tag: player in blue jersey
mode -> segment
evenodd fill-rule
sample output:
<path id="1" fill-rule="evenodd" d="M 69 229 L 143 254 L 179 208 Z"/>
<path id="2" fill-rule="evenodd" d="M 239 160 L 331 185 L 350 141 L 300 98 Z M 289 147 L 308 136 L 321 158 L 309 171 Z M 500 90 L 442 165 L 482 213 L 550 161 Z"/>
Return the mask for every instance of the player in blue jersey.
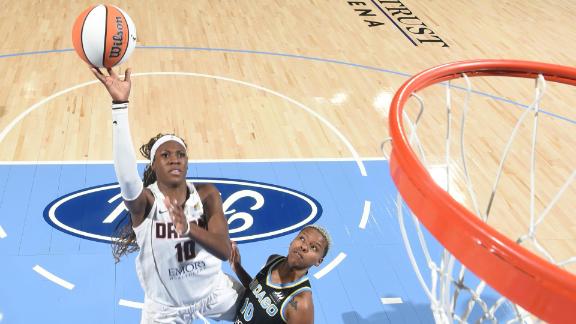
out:
<path id="1" fill-rule="evenodd" d="M 331 242 L 330 236 L 324 228 L 314 225 L 308 225 L 291 242 L 287 256 L 271 255 L 265 265 L 253 279 L 241 265 L 241 259 L 237 245 L 233 243 L 231 256 L 229 260 L 232 268 L 246 289 L 240 301 L 235 320 L 236 324 L 259 323 L 287 323 L 301 324 L 314 323 L 314 309 L 311 286 L 307 276 L 308 270 L 313 266 L 319 266 L 328 252 Z"/>

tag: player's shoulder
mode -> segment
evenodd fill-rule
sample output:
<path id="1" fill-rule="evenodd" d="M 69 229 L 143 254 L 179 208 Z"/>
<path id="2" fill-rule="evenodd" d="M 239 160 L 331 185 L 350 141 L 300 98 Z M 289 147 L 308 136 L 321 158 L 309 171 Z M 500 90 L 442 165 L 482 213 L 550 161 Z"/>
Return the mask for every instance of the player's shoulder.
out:
<path id="1" fill-rule="evenodd" d="M 298 306 L 298 311 L 301 312 L 305 312 L 312 311 L 313 313 L 314 308 L 312 292 L 311 290 L 306 290 L 299 293 L 293 298 L 293 302 L 296 302 Z"/>
<path id="2" fill-rule="evenodd" d="M 283 257 L 282 255 L 274 254 L 273 254 L 269 256 L 266 262 L 267 265 Z"/>
<path id="3" fill-rule="evenodd" d="M 286 310 L 286 317 L 290 320 L 287 322 L 294 323 L 312 323 L 314 316 L 314 306 L 313 302 L 312 293 L 310 290 L 304 290 L 296 295 L 290 300 L 288 302 L 288 306 Z"/>
<path id="4" fill-rule="evenodd" d="M 196 190 L 201 199 L 204 204 L 208 204 L 212 203 L 217 204 L 221 204 L 221 199 L 220 192 L 214 184 L 210 183 L 202 183 L 200 184 L 194 184 Z"/>
<path id="5" fill-rule="evenodd" d="M 194 183 L 194 186 L 198 192 L 201 197 L 203 196 L 207 196 L 213 194 L 219 194 L 219 190 L 218 189 L 214 184 L 210 183 Z"/>
<path id="6" fill-rule="evenodd" d="M 297 294 L 294 298 L 302 301 L 313 302 L 312 291 L 311 289 L 307 289 Z"/>
<path id="7" fill-rule="evenodd" d="M 293 300 L 297 302 L 301 309 L 313 309 L 313 293 L 308 281 L 306 281 L 299 285 L 299 286 L 293 293 Z"/>
<path id="8" fill-rule="evenodd" d="M 144 196 L 145 194 L 146 199 L 149 203 L 153 203 L 156 197 L 156 196 L 152 190 L 152 189 L 148 187 L 144 187 L 143 190 Z"/>

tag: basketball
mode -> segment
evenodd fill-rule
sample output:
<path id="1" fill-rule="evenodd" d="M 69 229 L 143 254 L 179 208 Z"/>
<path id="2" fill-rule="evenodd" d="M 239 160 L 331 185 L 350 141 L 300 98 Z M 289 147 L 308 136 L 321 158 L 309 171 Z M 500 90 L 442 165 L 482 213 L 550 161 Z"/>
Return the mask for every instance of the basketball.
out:
<path id="1" fill-rule="evenodd" d="M 136 43 L 136 29 L 133 22 L 126 12 L 116 6 L 99 4 L 90 7 L 82 12 L 77 18 L 74 24 L 72 32 L 72 39 L 75 50 L 82 60 L 94 67 L 104 67 L 109 68 L 122 63 L 126 61 L 133 51 Z"/>

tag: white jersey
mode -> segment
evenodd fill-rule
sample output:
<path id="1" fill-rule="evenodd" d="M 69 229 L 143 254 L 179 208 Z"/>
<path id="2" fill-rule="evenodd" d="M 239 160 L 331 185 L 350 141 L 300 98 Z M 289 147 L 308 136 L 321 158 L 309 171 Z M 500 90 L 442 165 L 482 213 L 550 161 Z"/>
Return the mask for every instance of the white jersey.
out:
<path id="1" fill-rule="evenodd" d="M 178 306 L 189 305 L 209 296 L 221 275 L 221 261 L 191 239 L 179 237 L 172 222 L 168 211 L 163 201 L 164 196 L 158 188 L 157 182 L 148 186 L 155 198 L 151 211 L 140 225 L 134 229 L 140 251 L 136 259 L 136 269 L 142 287 L 146 294 L 146 298 L 157 303 L 169 306 Z M 202 202 L 193 184 L 188 184 L 190 195 L 185 204 L 184 211 L 187 221 L 198 220 L 200 225 L 205 224 Z"/>

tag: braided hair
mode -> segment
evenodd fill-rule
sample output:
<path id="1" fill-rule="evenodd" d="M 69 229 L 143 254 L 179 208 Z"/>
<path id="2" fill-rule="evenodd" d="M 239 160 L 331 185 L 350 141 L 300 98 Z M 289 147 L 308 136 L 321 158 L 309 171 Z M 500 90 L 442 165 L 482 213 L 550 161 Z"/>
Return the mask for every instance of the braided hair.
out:
<path id="1" fill-rule="evenodd" d="M 114 232 L 115 240 L 112 241 L 112 253 L 116 263 L 118 263 L 123 255 L 127 255 L 131 253 L 140 250 L 136 242 L 136 236 L 133 230 L 131 218 L 128 211 L 121 222 L 119 222 Z M 139 150 L 143 157 L 149 160 L 151 159 L 150 152 L 153 146 L 157 140 L 166 134 L 160 133 L 150 139 L 147 143 L 142 145 Z M 143 184 L 145 188 L 157 180 L 156 175 L 151 166 L 151 164 L 148 164 L 145 169 L 143 177 Z"/>

